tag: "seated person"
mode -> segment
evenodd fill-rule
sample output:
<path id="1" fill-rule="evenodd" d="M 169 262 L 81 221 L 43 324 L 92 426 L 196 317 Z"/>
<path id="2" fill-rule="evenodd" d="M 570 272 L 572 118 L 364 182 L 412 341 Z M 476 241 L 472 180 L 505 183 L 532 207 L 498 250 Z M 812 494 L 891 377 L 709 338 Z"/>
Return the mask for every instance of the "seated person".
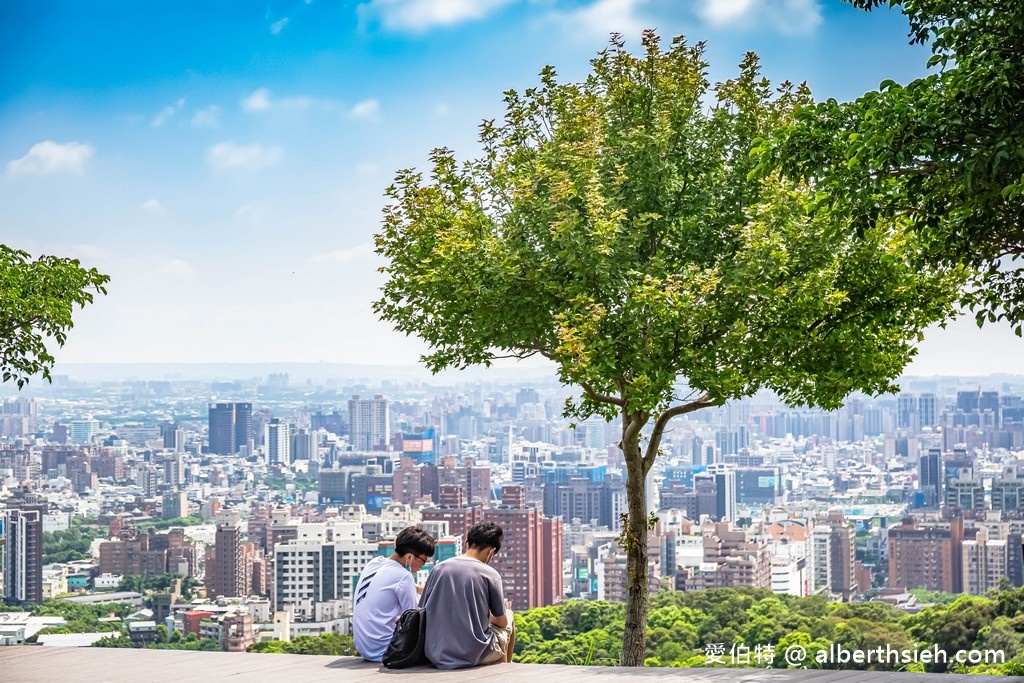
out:
<path id="1" fill-rule="evenodd" d="M 458 669 L 493 663 L 511 661 L 514 644 L 513 614 L 505 605 L 501 576 L 489 563 L 502 546 L 502 528 L 490 521 L 472 526 L 467 536 L 467 548 L 464 554 L 441 562 L 432 569 L 423 593 L 427 627 L 424 653 L 429 661 L 439 669 Z"/>
<path id="2" fill-rule="evenodd" d="M 361 573 L 353 601 L 353 615 L 352 624 L 355 649 L 368 661 L 380 662 L 393 634 L 397 620 L 405 610 L 417 607 L 418 592 L 413 573 L 419 571 L 435 553 L 435 539 L 419 527 L 412 526 L 404 529 L 397 535 L 395 550 L 389 557 L 376 557 L 369 561 Z"/>

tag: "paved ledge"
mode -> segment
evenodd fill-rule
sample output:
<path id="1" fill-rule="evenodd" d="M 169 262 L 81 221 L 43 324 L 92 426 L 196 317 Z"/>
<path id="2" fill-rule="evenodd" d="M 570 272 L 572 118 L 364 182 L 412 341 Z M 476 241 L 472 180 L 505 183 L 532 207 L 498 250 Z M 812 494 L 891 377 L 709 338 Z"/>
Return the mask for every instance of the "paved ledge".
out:
<path id="1" fill-rule="evenodd" d="M 285 683 L 385 681 L 384 676 L 416 676 L 405 680 L 427 680 L 431 683 L 470 681 L 567 681 L 581 683 L 620 683 L 627 680 L 669 679 L 697 683 L 856 683 L 862 681 L 889 683 L 937 683 L 941 680 L 956 681 L 944 675 L 895 672 L 739 669 L 704 669 L 581 667 L 559 665 L 507 664 L 457 671 L 442 671 L 427 667 L 395 671 L 352 657 L 93 648 L 9 646 L 0 648 L 0 680 L 13 683 L 49 683 L 57 681 L 87 681 L 91 683 L 133 683 L 151 681 L 200 682 L 225 680 L 266 681 Z M 969 683 L 1020 682 L 1020 678 L 1005 676 L 970 676 Z"/>

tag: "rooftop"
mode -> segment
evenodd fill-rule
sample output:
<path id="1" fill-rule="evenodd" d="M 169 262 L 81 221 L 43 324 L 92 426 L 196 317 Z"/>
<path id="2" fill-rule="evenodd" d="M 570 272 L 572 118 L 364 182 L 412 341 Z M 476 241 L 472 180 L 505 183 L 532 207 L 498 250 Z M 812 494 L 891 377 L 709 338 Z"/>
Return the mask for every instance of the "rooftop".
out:
<path id="1" fill-rule="evenodd" d="M 246 680 L 273 680 L 279 683 L 380 681 L 382 676 L 415 675 L 417 681 L 428 675 L 430 683 L 477 681 L 482 677 L 481 669 L 442 671 L 427 667 L 395 671 L 352 657 L 319 656 L 128 649 L 11 646 L 0 648 L 0 667 L 4 679 L 21 683 L 48 683 L 66 678 L 71 671 L 78 680 L 115 683 L 172 679 L 178 683 L 214 681 L 236 676 Z M 499 664 L 485 668 L 488 682 L 517 681 L 575 681 L 579 683 L 606 683 L 640 679 L 670 679 L 697 683 L 857 683 L 864 681 L 887 683 L 936 683 L 948 675 L 909 673 L 823 670 L 627 668 L 524 664 Z M 970 683 L 1008 683 L 1021 679 L 1009 676 L 970 676 Z"/>

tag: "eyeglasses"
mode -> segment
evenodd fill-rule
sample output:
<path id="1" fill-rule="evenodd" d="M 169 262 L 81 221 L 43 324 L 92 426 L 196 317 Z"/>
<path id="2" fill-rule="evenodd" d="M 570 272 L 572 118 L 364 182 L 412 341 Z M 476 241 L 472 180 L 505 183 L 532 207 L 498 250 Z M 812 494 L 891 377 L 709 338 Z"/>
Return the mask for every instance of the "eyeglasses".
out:
<path id="1" fill-rule="evenodd" d="M 414 557 L 415 557 L 421 561 L 421 563 L 426 564 L 429 560 L 429 558 L 419 555 L 415 555 L 414 553 Z"/>

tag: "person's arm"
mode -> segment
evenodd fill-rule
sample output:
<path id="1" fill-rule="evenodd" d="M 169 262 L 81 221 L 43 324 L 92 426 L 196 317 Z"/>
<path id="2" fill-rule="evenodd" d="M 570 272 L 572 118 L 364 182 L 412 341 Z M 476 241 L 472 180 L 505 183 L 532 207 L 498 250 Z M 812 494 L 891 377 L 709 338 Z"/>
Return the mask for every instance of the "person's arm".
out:
<path id="1" fill-rule="evenodd" d="M 506 628 L 508 625 L 508 618 L 505 613 L 503 587 L 500 578 L 496 578 L 488 582 L 489 588 L 489 619 L 491 623 L 499 628 Z"/>
<path id="2" fill-rule="evenodd" d="M 400 613 L 406 610 L 416 608 L 418 600 L 418 592 L 411 574 L 406 574 L 396 588 L 397 597 L 400 608 Z"/>

